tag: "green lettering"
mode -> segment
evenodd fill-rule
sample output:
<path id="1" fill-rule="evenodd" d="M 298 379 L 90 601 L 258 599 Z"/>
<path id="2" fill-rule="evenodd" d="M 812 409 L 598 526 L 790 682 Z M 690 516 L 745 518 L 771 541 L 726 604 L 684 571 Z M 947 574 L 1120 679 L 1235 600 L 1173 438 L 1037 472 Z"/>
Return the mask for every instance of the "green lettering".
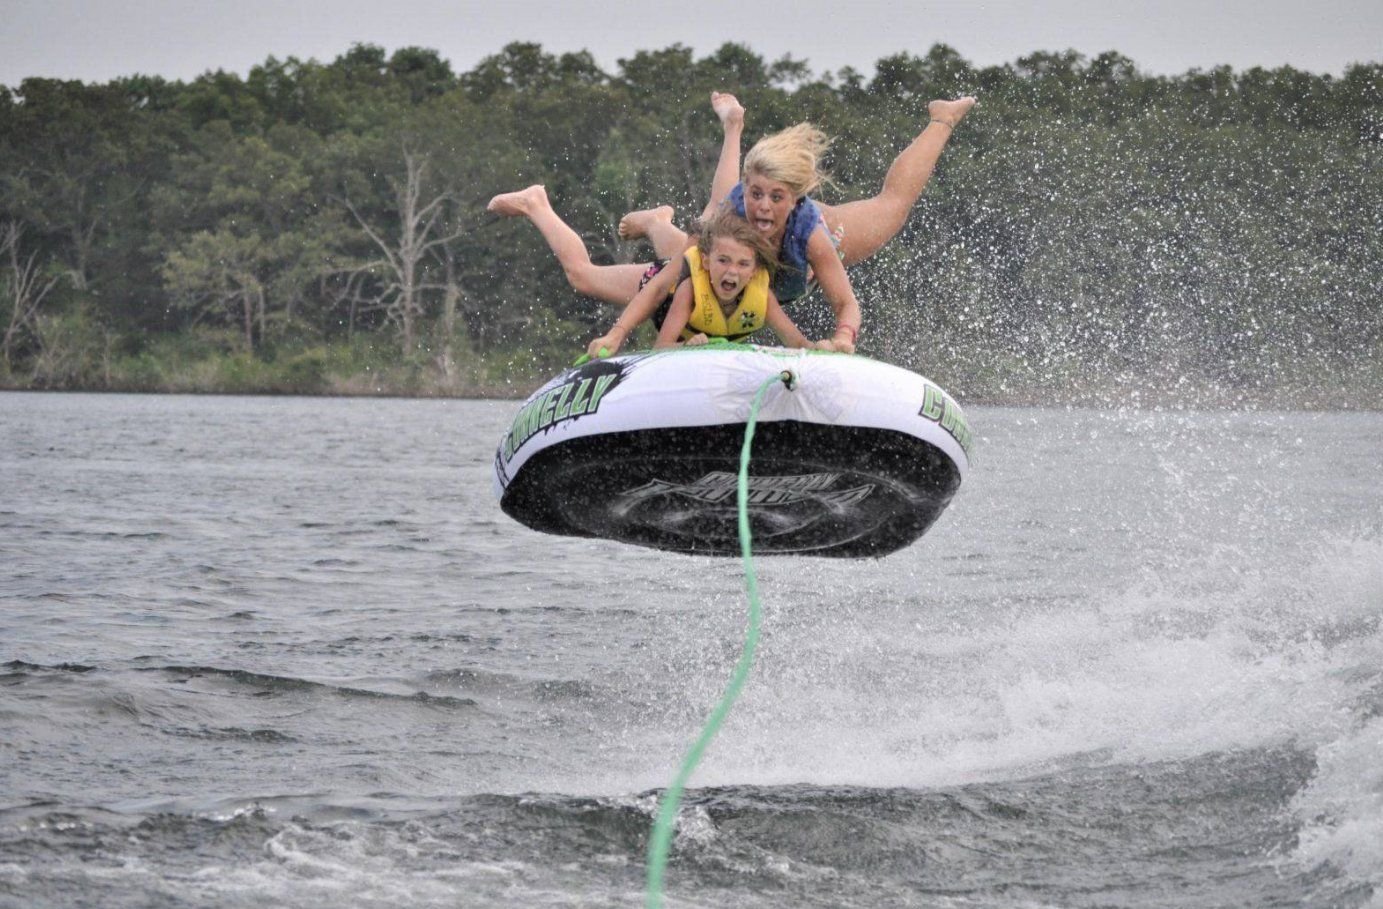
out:
<path id="1" fill-rule="evenodd" d="M 540 428 L 545 428 L 553 422 L 553 411 L 556 401 L 556 396 L 557 389 L 552 389 L 544 396 L 539 425 Z"/>
<path id="2" fill-rule="evenodd" d="M 573 383 L 565 383 L 561 388 L 561 393 L 559 397 L 555 411 L 555 418 L 558 422 L 569 417 L 569 406 L 568 399 L 573 389 Z"/>
<path id="3" fill-rule="evenodd" d="M 586 412 L 589 401 L 587 397 L 588 391 L 592 381 L 588 378 L 583 378 L 580 381 L 570 407 L 570 414 L 573 418 Z"/>
<path id="4" fill-rule="evenodd" d="M 942 394 L 938 388 L 929 384 L 925 387 L 924 401 L 919 414 L 925 418 L 934 421 L 939 421 L 943 415 L 944 401 Z"/>
<path id="5" fill-rule="evenodd" d="M 599 403 L 604 394 L 608 389 L 610 385 L 617 377 L 615 374 L 606 374 L 600 376 L 596 379 L 595 388 L 591 398 L 590 403 L 587 409 L 587 413 L 593 413 L 598 409 Z"/>
<path id="6" fill-rule="evenodd" d="M 941 428 L 954 435 L 959 414 L 958 409 L 954 404 L 948 400 L 946 404 L 941 422 Z"/>
<path id="7" fill-rule="evenodd" d="M 558 422 L 593 412 L 597 409 L 600 400 L 618 378 L 617 374 L 606 374 L 593 379 L 587 378 L 575 379 L 557 386 L 537 397 L 521 409 L 517 415 L 503 444 L 503 457 L 507 462 L 519 448 L 540 431 Z"/>
<path id="8" fill-rule="evenodd" d="M 525 409 L 523 430 L 520 445 L 537 432 L 542 405 L 545 399 L 540 396 Z"/>
<path id="9" fill-rule="evenodd" d="M 526 437 L 525 430 L 530 407 L 526 406 L 517 414 L 509 434 L 506 459 L 512 456 L 513 451 L 521 446 Z"/>

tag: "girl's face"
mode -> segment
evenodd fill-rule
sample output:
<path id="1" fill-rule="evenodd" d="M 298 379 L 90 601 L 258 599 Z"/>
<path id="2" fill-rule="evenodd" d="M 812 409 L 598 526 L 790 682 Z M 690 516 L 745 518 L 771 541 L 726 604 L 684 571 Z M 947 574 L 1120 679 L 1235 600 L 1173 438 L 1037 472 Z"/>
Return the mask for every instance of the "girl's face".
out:
<path id="1" fill-rule="evenodd" d="M 797 201 L 793 191 L 785 184 L 759 174 L 745 175 L 744 182 L 745 217 L 753 227 L 774 243 L 780 242 L 784 234 L 788 216 Z"/>
<path id="2" fill-rule="evenodd" d="M 732 303 L 748 284 L 756 270 L 757 261 L 753 248 L 729 237 L 717 237 L 712 242 L 709 253 L 704 257 L 714 295 L 723 303 Z"/>

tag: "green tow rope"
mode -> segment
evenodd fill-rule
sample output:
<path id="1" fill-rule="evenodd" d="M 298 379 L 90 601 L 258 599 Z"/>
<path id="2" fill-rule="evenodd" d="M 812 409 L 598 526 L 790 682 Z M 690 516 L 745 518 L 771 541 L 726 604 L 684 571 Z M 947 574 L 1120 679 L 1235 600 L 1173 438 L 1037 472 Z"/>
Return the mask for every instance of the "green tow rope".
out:
<path id="1" fill-rule="evenodd" d="M 758 412 L 767 390 L 775 383 L 780 381 L 791 390 L 795 378 L 790 371 L 785 370 L 762 382 L 753 400 L 747 421 L 741 455 L 737 489 L 738 527 L 749 604 L 748 627 L 742 653 L 725 692 L 709 717 L 700 735 L 687 754 L 678 773 L 663 795 L 648 850 L 645 906 L 649 909 L 661 909 L 663 898 L 663 877 L 676 819 L 685 786 L 707 748 L 728 715 L 749 674 L 760 633 L 761 611 L 752 556 L 752 538 L 748 515 L 748 468 Z"/>

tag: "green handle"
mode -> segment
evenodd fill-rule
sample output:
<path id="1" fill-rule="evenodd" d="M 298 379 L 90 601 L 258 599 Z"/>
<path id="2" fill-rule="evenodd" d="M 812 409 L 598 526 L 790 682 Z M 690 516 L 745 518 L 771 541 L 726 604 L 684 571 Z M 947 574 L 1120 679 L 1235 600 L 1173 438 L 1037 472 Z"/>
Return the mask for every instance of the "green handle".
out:
<path id="1" fill-rule="evenodd" d="M 584 353 L 574 361 L 573 366 L 580 366 L 591 360 L 589 353 Z M 601 358 L 609 357 L 609 350 L 605 347 L 600 347 L 597 354 Z"/>

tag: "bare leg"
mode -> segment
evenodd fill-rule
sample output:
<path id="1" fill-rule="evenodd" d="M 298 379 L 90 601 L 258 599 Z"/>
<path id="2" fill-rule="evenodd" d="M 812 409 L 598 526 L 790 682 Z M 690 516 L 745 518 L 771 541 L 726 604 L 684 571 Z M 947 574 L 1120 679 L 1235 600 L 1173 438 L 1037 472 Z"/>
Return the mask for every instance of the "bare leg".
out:
<path id="1" fill-rule="evenodd" d="M 972 96 L 951 101 L 933 100 L 928 107 L 932 120 L 923 131 L 894 161 L 887 172 L 881 192 L 874 197 L 833 206 L 820 205 L 828 228 L 840 237 L 840 248 L 845 266 L 849 266 L 870 257 L 898 233 L 927 184 L 937 162 L 951 135 L 952 130 L 976 102 Z"/>
<path id="2" fill-rule="evenodd" d="M 618 226 L 618 234 L 621 239 L 632 240 L 646 237 L 658 230 L 660 224 L 671 222 L 675 210 L 670 206 L 664 205 L 654 208 L 630 212 L 621 219 Z"/>
<path id="3" fill-rule="evenodd" d="M 638 264 L 601 266 L 593 264 L 582 238 L 554 212 L 542 185 L 536 184 L 523 190 L 497 195 L 487 204 L 487 210 L 503 216 L 526 216 L 538 229 L 559 261 L 572 288 L 578 292 L 620 306 L 627 304 L 637 292 L 639 282 L 647 266 Z"/>
<path id="4" fill-rule="evenodd" d="M 745 110 L 735 97 L 729 93 L 711 92 L 711 105 L 722 125 L 723 133 L 722 147 L 714 175 L 708 204 L 703 213 L 703 218 L 711 217 L 727 197 L 740 178 L 740 152 Z"/>
<path id="5" fill-rule="evenodd" d="M 722 125 L 723 133 L 722 147 L 713 179 L 710 197 L 701 217 L 707 218 L 714 214 L 739 179 L 740 151 L 744 122 L 744 109 L 735 96 L 729 93 L 711 92 L 711 105 Z M 619 235 L 624 239 L 649 238 L 659 259 L 671 259 L 681 255 L 690 245 L 689 235 L 672 224 L 673 211 L 668 205 L 657 208 L 631 212 L 622 219 L 619 226 Z"/>
<path id="6" fill-rule="evenodd" d="M 655 254 L 658 259 L 676 259 L 682 255 L 692 243 L 688 235 L 669 220 L 656 222 L 646 236 L 654 248 Z"/>
<path id="7" fill-rule="evenodd" d="M 681 255 L 690 244 L 687 234 L 672 222 L 673 209 L 668 205 L 657 208 L 631 212 L 622 218 L 619 225 L 619 234 L 624 239 L 647 238 L 654 248 L 656 257 L 660 259 L 671 259 Z"/>

